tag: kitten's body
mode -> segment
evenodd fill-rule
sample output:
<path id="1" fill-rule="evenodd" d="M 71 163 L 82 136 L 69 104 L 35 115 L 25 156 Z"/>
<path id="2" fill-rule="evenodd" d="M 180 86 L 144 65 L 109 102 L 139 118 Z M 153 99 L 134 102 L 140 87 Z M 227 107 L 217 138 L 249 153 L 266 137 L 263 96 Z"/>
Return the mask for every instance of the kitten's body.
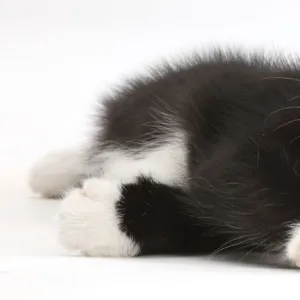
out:
<path id="1" fill-rule="evenodd" d="M 227 54 L 218 52 L 209 57 L 197 57 L 173 66 L 168 65 L 152 72 L 150 76 L 134 80 L 105 100 L 96 118 L 97 128 L 89 149 L 64 157 L 65 168 L 60 167 L 61 159 L 59 155 L 51 161 L 49 157 L 34 168 L 31 179 L 31 185 L 35 191 L 51 196 L 60 194 L 83 181 L 81 189 L 74 189 L 65 196 L 60 216 L 62 241 L 68 246 L 79 249 L 91 255 L 123 256 L 153 253 L 218 251 L 224 249 L 245 249 L 255 251 L 277 252 L 292 262 L 300 265 L 300 156 L 300 99 L 296 99 L 300 92 L 300 65 L 282 60 L 271 60 L 258 55 Z"/>

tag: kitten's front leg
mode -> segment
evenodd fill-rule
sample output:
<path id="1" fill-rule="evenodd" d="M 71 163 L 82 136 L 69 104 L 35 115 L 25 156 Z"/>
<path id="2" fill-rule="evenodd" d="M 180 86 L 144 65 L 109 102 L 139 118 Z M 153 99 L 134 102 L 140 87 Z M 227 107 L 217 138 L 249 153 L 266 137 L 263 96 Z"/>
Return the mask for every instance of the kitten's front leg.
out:
<path id="1" fill-rule="evenodd" d="M 122 185 L 118 182 L 102 179 L 93 178 L 85 181 L 82 188 L 73 190 L 63 199 L 60 215 L 60 235 L 62 243 L 69 248 L 78 249 L 91 256 L 135 256 L 141 254 L 180 252 L 188 252 L 196 250 L 201 243 L 200 227 L 194 226 L 195 222 L 185 213 L 182 207 L 182 198 L 184 194 L 182 190 L 154 182 L 150 179 L 141 178 L 133 184 Z"/>
<path id="2" fill-rule="evenodd" d="M 134 256 L 138 254 L 140 250 L 138 244 L 131 238 L 121 231 L 120 226 L 121 221 L 117 211 L 116 206 L 122 195 L 121 185 L 117 182 L 102 179 L 92 178 L 85 181 L 82 188 L 77 188 L 70 191 L 63 200 L 61 210 L 59 215 L 60 229 L 60 238 L 63 245 L 71 249 L 77 249 L 90 256 Z"/>

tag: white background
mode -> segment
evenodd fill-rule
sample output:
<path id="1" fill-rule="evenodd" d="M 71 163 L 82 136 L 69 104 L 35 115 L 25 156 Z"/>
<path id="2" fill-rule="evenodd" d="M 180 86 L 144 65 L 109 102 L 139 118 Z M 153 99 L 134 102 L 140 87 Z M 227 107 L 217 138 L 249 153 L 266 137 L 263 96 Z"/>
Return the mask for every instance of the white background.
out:
<path id="1" fill-rule="evenodd" d="M 256 1 L 212 0 L 208 1 L 146 0 L 0 0 L 0 187 L 2 196 L 0 200 L 0 299 L 77 299 L 127 297 L 149 298 L 158 297 L 173 298 L 194 297 L 205 299 L 237 297 L 245 299 L 256 294 L 260 297 L 269 290 L 270 297 L 282 299 L 281 291 L 297 298 L 300 273 L 219 262 L 200 258 L 148 258 L 133 260 L 114 260 L 75 258 L 68 257 L 56 242 L 54 220 L 59 202 L 34 198 L 26 186 L 26 173 L 29 166 L 39 157 L 49 150 L 69 147 L 83 141 L 89 126 L 89 114 L 96 99 L 113 84 L 118 82 L 126 75 L 143 70 L 143 66 L 160 59 L 213 45 L 243 46 L 250 49 L 261 48 L 295 53 L 300 52 L 300 1 Z"/>

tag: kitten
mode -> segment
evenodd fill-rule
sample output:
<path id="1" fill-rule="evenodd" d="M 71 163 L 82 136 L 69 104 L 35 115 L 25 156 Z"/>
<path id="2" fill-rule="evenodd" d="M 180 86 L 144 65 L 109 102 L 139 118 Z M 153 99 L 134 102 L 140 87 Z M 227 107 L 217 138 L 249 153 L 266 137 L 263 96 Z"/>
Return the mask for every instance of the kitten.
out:
<path id="1" fill-rule="evenodd" d="M 124 86 L 100 101 L 95 121 L 95 133 L 88 148 L 48 155 L 32 169 L 30 184 L 33 190 L 47 197 L 64 196 L 60 213 L 60 239 L 66 247 L 78 249 L 91 256 L 132 256 L 161 253 L 210 253 L 228 250 L 259 251 L 265 253 L 274 253 L 300 268 L 300 63 L 286 58 L 270 58 L 260 54 L 249 54 L 238 52 L 213 51 L 210 55 L 196 55 L 190 58 L 151 69 L 148 76 L 129 80 Z"/>

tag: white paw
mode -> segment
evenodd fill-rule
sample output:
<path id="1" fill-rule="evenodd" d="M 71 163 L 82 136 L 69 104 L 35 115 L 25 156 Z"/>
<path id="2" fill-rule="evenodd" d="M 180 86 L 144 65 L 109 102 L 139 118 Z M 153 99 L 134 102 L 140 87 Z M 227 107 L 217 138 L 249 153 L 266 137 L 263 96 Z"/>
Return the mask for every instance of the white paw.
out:
<path id="1" fill-rule="evenodd" d="M 34 165 L 30 172 L 29 180 L 29 184 L 31 188 L 34 192 L 42 194 L 45 197 L 54 197 L 61 196 L 63 192 L 77 184 L 80 180 L 84 165 L 83 151 L 79 149 L 75 149 L 75 150 L 50 153 L 44 157 Z"/>
<path id="2" fill-rule="evenodd" d="M 292 228 L 287 244 L 286 243 L 285 255 L 287 258 L 289 262 L 298 267 L 300 267 L 300 227 L 298 223 L 297 225 Z"/>
<path id="3" fill-rule="evenodd" d="M 118 183 L 103 179 L 92 178 L 85 181 L 82 189 L 74 189 L 67 194 L 62 203 L 61 211 L 59 215 L 60 229 L 60 237 L 62 244 L 68 248 L 80 250 L 90 256 L 134 256 L 138 254 L 139 248 L 137 244 L 119 229 L 119 221 L 115 206 L 121 195 L 121 189 Z"/>

